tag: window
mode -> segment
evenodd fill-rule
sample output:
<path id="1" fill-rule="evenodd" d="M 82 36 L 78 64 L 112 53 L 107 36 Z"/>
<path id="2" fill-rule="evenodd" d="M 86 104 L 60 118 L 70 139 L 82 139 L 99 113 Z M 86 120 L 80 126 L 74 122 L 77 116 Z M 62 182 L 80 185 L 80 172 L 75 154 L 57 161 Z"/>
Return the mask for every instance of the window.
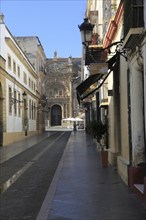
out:
<path id="1" fill-rule="evenodd" d="M 32 110 L 31 101 L 30 99 L 29 101 L 29 118 L 31 119 Z"/>
<path id="2" fill-rule="evenodd" d="M 13 59 L 13 71 L 16 75 L 16 63 Z"/>
<path id="3" fill-rule="evenodd" d="M 62 90 L 59 91 L 59 96 L 62 96 Z"/>
<path id="4" fill-rule="evenodd" d="M 10 86 L 9 89 L 9 114 L 12 114 L 12 90 Z"/>
<path id="5" fill-rule="evenodd" d="M 54 88 L 54 95 L 58 95 L 58 89 L 56 88 Z"/>
<path id="6" fill-rule="evenodd" d="M 17 97 L 16 90 L 14 90 L 14 114 L 17 115 L 17 101 L 16 103 Z"/>
<path id="7" fill-rule="evenodd" d="M 17 72 L 19 79 L 20 77 L 20 68 L 21 67 L 17 66 Z"/>
<path id="8" fill-rule="evenodd" d="M 33 120 L 34 120 L 36 116 L 35 115 L 35 104 L 30 98 L 29 100 L 29 118 Z"/>
<path id="9" fill-rule="evenodd" d="M 33 101 L 32 102 L 32 107 L 31 105 L 32 113 L 32 120 L 34 119 L 33 116 L 34 116 L 33 113 L 34 115 L 33 111 L 34 113 Z"/>
<path id="10" fill-rule="evenodd" d="M 18 93 L 18 116 L 22 115 L 21 114 L 21 110 L 20 99 L 20 93 Z"/>
<path id="11" fill-rule="evenodd" d="M 36 118 L 36 106 L 35 102 L 30 99 L 29 100 L 29 119 L 35 120 Z"/>
<path id="12" fill-rule="evenodd" d="M 36 116 L 35 115 L 35 107 L 36 109 L 35 104 L 32 100 L 29 100 L 29 118 L 33 120 L 34 120 Z"/>
<path id="13" fill-rule="evenodd" d="M 11 57 L 12 56 L 8 55 L 8 68 L 11 69 Z"/>
<path id="14" fill-rule="evenodd" d="M 29 89 L 31 86 L 31 81 L 29 77 Z"/>
<path id="15" fill-rule="evenodd" d="M 27 86 L 27 75 L 24 71 L 23 74 L 23 81 Z"/>
<path id="16" fill-rule="evenodd" d="M 34 102 L 34 121 L 36 118 L 36 106 Z"/>

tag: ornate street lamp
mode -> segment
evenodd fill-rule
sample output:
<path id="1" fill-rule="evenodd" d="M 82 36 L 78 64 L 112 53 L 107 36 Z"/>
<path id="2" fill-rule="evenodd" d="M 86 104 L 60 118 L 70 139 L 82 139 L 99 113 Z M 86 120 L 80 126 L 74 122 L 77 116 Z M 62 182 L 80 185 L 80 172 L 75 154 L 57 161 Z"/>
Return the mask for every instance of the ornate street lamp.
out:
<path id="1" fill-rule="evenodd" d="M 27 95 L 25 91 L 24 91 L 22 95 L 24 100 L 26 100 Z"/>
<path id="2" fill-rule="evenodd" d="M 80 25 L 78 25 L 79 29 L 80 29 L 81 35 L 82 44 L 87 45 L 92 42 L 92 30 L 93 32 L 94 25 L 89 22 L 88 18 L 84 18 L 84 22 Z"/>

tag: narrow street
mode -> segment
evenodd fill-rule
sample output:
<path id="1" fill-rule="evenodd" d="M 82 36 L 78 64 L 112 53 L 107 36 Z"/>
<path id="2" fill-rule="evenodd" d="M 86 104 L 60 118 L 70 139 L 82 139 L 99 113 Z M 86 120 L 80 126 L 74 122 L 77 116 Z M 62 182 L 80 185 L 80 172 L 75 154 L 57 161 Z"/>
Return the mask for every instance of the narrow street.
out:
<path id="1" fill-rule="evenodd" d="M 1 176 L 0 180 L 1 192 L 0 197 L 1 205 L 0 207 L 1 219 L 5 220 L 16 219 L 26 219 L 35 220 L 43 201 L 53 177 L 65 148 L 68 140 L 70 136 L 70 132 L 52 132 L 52 135 L 41 141 L 40 143 L 36 144 L 1 164 Z"/>
<path id="2" fill-rule="evenodd" d="M 0 220 L 146 220 L 146 0 L 91 0 L 53 1 L 49 0 L 41 1 L 1 0 L 0 15 Z"/>

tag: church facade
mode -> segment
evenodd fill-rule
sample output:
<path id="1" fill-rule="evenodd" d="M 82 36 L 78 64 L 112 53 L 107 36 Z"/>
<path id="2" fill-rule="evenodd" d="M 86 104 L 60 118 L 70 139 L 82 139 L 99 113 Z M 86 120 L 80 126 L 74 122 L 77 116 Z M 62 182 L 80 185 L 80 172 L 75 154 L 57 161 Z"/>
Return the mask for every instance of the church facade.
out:
<path id="1" fill-rule="evenodd" d="M 76 96 L 76 92 L 75 88 L 78 83 L 79 85 L 80 77 L 81 58 L 72 58 L 71 56 L 68 58 L 59 58 L 57 57 L 57 53 L 55 50 L 54 54 L 54 58 L 50 59 L 47 59 L 46 64 L 46 80 L 45 82 L 46 94 L 48 109 L 48 125 L 51 126 L 61 126 L 62 124 L 62 119 L 73 117 L 75 117 L 78 113 L 78 105 Z"/>

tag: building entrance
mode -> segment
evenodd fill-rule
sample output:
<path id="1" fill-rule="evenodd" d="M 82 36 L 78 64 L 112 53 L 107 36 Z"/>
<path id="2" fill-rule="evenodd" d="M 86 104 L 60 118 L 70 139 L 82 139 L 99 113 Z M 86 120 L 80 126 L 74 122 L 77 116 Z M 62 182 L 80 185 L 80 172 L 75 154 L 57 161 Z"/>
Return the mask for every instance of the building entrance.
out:
<path id="1" fill-rule="evenodd" d="M 58 105 L 54 105 L 51 109 L 51 126 L 60 126 L 61 125 L 62 113 L 61 107 Z"/>

